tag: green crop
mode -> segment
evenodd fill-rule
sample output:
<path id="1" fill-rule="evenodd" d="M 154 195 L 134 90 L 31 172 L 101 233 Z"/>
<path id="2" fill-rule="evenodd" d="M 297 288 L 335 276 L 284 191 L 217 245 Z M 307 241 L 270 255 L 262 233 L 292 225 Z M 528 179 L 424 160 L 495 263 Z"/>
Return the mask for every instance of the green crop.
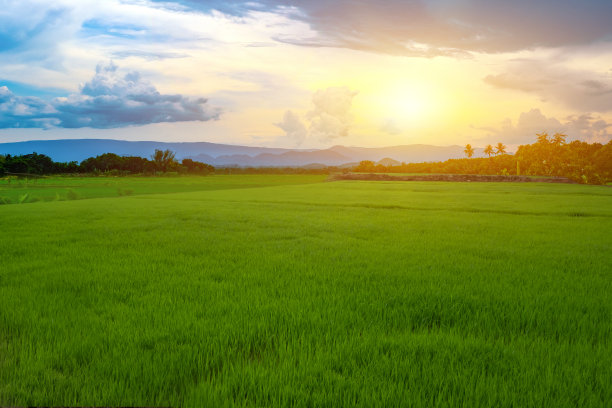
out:
<path id="1" fill-rule="evenodd" d="M 602 186 L 494 183 L 324 181 L 320 176 L 215 176 L 175 178 L 58 178 L 39 181 L 36 186 L 1 185 L 0 194 L 15 203 L 0 206 L 0 405 L 178 406 L 413 407 L 516 407 L 520 406 L 603 407 L 612 402 L 612 190 Z M 39 202 L 15 204 L 24 194 L 41 197 Z M 68 188 L 76 194 L 75 200 L 62 201 Z"/>

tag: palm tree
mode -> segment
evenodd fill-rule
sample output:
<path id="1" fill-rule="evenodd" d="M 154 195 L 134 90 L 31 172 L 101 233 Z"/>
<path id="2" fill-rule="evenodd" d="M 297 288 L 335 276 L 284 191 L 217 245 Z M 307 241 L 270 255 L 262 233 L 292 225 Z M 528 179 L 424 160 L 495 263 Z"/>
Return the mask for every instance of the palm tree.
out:
<path id="1" fill-rule="evenodd" d="M 493 147 L 493 146 L 489 144 L 489 146 L 488 144 L 484 150 L 484 154 L 488 155 L 489 157 L 489 159 L 494 152 Z"/>
<path id="2" fill-rule="evenodd" d="M 506 152 L 506 147 L 503 143 L 499 142 L 496 146 L 496 154 L 505 154 Z"/>
<path id="3" fill-rule="evenodd" d="M 464 152 L 468 158 L 471 158 L 474 154 L 474 150 L 470 144 L 466 144 Z"/>
<path id="4" fill-rule="evenodd" d="M 566 142 L 567 135 L 560 133 L 555 133 L 553 137 L 552 143 L 557 146 L 564 145 Z"/>
<path id="5" fill-rule="evenodd" d="M 537 138 L 537 143 L 542 144 L 547 144 L 550 142 L 548 138 L 548 133 L 546 132 L 542 132 L 544 133 L 536 134 Z"/>

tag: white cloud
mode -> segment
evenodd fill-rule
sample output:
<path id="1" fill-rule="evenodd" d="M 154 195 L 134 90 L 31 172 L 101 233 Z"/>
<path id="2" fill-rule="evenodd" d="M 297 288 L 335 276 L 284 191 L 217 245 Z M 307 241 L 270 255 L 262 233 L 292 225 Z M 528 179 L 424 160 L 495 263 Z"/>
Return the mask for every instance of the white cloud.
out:
<path id="1" fill-rule="evenodd" d="M 162 76 L 166 75 L 164 60 L 182 58 L 181 65 L 187 67 L 174 75 L 189 75 L 205 61 L 207 71 L 216 70 L 221 72 L 240 58 L 244 59 L 244 49 L 254 44 L 277 44 L 273 38 L 279 35 L 299 35 L 310 30 L 307 24 L 292 21 L 288 15 L 278 12 L 252 10 L 239 17 L 217 11 L 200 12 L 170 2 L 105 0 L 56 0 L 52 2 L 41 0 L 4 1 L 0 19 L 0 78 L 42 86 L 52 83 L 57 87 L 74 88 L 74 80 L 84 80 L 89 68 L 98 61 L 112 58 L 125 60 L 121 64 L 143 71 L 142 65 Z M 24 69 L 30 74 L 25 81 L 23 75 Z"/>
<path id="2" fill-rule="evenodd" d="M 158 92 L 154 85 L 142 78 L 138 72 L 131 72 L 124 75 L 119 75 L 118 67 L 112 63 L 108 65 L 98 65 L 95 76 L 82 86 L 80 93 L 54 99 L 48 102 L 36 97 L 23 97 L 14 95 L 7 87 L 0 87 L 0 128 L 48 128 L 52 127 L 71 128 L 109 128 L 165 122 L 206 121 L 219 118 L 220 110 L 209 107 L 205 98 L 190 99 L 181 95 L 165 95 Z"/>
<path id="3" fill-rule="evenodd" d="M 291 111 L 287 111 L 284 116 L 283 122 L 275 125 L 286 131 L 285 132 L 287 137 L 291 139 L 298 140 L 300 145 L 307 137 L 321 141 L 329 141 L 334 139 L 348 136 L 350 127 L 352 120 L 352 116 L 350 112 L 353 99 L 359 93 L 346 87 L 331 87 L 326 89 L 316 91 L 312 97 L 313 109 L 306 114 L 305 118 L 309 123 L 308 128 L 303 123 L 296 114 Z"/>
<path id="4" fill-rule="evenodd" d="M 285 131 L 286 137 L 294 141 L 296 146 L 300 146 L 305 140 L 308 134 L 307 128 L 296 114 L 290 110 L 287 110 L 284 115 L 281 123 L 274 124 Z"/>
<path id="5" fill-rule="evenodd" d="M 323 90 L 318 90 L 313 96 L 314 109 L 306 115 L 310 122 L 309 132 L 315 138 L 321 140 L 330 140 L 335 138 L 348 136 L 349 129 L 352 119 L 350 112 L 353 99 L 358 93 L 349 89 L 348 87 L 333 87 Z"/>
<path id="6" fill-rule="evenodd" d="M 402 130 L 398 125 L 395 120 L 391 119 L 386 119 L 380 128 L 380 130 L 386 134 L 391 135 L 398 135 L 402 133 Z"/>

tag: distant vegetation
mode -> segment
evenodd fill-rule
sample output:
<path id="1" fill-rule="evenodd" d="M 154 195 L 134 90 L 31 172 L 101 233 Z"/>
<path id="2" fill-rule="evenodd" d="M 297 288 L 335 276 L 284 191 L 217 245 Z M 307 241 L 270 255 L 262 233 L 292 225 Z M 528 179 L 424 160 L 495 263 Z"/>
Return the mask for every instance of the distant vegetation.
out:
<path id="1" fill-rule="evenodd" d="M 468 159 L 451 159 L 443 162 L 405 163 L 398 165 L 386 166 L 369 161 L 363 161 L 353 170 L 359 172 L 415 173 L 470 174 L 497 175 L 524 175 L 558 177 L 566 177 L 580 183 L 589 184 L 605 184 L 612 181 L 612 141 L 604 145 L 597 143 L 590 144 L 585 142 L 577 141 L 566 143 L 566 136 L 562 134 L 556 134 L 551 138 L 547 133 L 537 134 L 537 142 L 533 144 L 521 145 L 514 155 L 507 154 L 505 145 L 498 143 L 495 147 L 488 145 L 484 151 L 488 158 L 472 158 L 474 151 L 471 145 L 467 144 L 464 151 Z"/>
<path id="2" fill-rule="evenodd" d="M 123 157 L 113 153 L 107 153 L 84 160 L 79 164 L 75 161 L 66 163 L 55 162 L 48 156 L 35 153 L 16 156 L 0 156 L 0 176 L 5 174 L 28 175 L 73 174 L 79 173 L 90 174 L 100 174 L 121 175 L 138 174 L 153 175 L 159 173 L 199 174 L 204 175 L 214 172 L 215 168 L 208 164 L 184 158 L 180 163 L 175 159 L 175 154 L 169 150 L 155 150 L 155 154 L 149 159 L 136 156 Z"/>
<path id="3" fill-rule="evenodd" d="M 441 162 L 401 163 L 388 159 L 376 163 L 366 160 L 351 168 L 334 166 L 317 165 L 297 167 L 230 167 L 216 168 L 211 165 L 186 158 L 179 162 L 175 159 L 175 153 L 169 150 L 156 150 L 150 159 L 137 156 L 124 157 L 113 153 L 107 153 L 78 162 L 61 163 L 55 162 L 48 156 L 35 153 L 16 156 L 0 156 L 0 177 L 6 174 L 23 175 L 77 174 L 127 175 L 140 174 L 145 175 L 168 174 L 195 174 L 199 175 L 216 174 L 327 174 L 352 171 L 359 172 L 394 173 L 421 173 L 540 176 L 557 177 L 566 177 L 582 184 L 604 184 L 612 182 L 612 141 L 604 145 L 597 143 L 590 144 L 585 142 L 577 141 L 566 143 L 566 135 L 557 133 L 550 138 L 547 133 L 537 134 L 537 143 L 520 146 L 514 155 L 506 153 L 507 146 L 501 143 L 486 146 L 484 152 L 489 158 L 474 158 L 475 150 L 470 144 L 465 146 L 466 159 L 451 159 Z"/>

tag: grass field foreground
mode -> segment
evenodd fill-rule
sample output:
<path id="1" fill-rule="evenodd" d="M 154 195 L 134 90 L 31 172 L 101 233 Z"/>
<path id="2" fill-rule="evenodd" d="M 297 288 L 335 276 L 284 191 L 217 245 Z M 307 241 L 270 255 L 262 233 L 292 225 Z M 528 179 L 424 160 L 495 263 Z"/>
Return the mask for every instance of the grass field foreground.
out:
<path id="1" fill-rule="evenodd" d="M 0 205 L 2 267 L 0 271 L 0 405 L 277 406 L 460 406 L 481 407 L 500 406 L 603 407 L 612 400 L 612 190 L 600 186 L 497 183 L 391 182 L 324 182 L 321 176 L 215 176 L 203 178 L 160 178 L 82 179 L 72 189 L 84 200 L 35 202 L 25 205 Z M 66 187 L 66 179 L 51 179 L 37 192 L 24 187 L 17 194 L 2 184 L 0 195 L 12 198 L 25 194 L 52 196 Z M 116 188 L 131 189 L 134 194 L 118 196 Z"/>

